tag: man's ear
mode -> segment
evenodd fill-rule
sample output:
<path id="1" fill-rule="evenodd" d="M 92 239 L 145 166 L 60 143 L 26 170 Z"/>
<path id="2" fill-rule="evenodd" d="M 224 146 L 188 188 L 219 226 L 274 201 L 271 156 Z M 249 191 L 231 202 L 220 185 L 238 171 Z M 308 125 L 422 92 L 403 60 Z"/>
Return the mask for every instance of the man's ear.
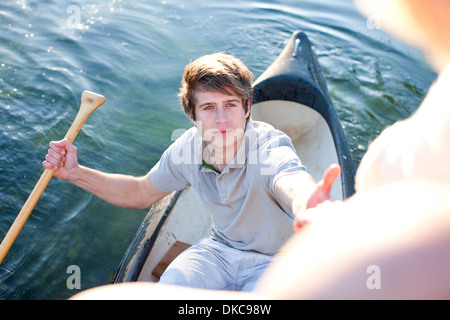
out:
<path id="1" fill-rule="evenodd" d="M 248 118 L 251 113 L 251 102 L 249 101 L 247 101 L 248 108 L 247 109 L 246 118 Z"/>
<path id="2" fill-rule="evenodd" d="M 188 117 L 191 122 L 195 127 L 196 125 L 194 118 L 193 120 L 193 115 L 192 114 L 188 114 Z"/>

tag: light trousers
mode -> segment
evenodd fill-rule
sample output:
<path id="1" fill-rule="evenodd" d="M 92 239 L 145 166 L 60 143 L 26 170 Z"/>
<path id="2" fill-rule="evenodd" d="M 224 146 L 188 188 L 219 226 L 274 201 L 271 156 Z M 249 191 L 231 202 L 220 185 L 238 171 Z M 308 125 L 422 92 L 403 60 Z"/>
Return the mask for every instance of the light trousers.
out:
<path id="1" fill-rule="evenodd" d="M 273 258 L 273 256 L 251 251 L 245 251 L 233 248 L 212 239 L 206 238 L 181 253 L 168 267 L 160 279 L 159 283 L 164 284 L 206 289 L 242 291 L 252 291 L 258 280 Z"/>

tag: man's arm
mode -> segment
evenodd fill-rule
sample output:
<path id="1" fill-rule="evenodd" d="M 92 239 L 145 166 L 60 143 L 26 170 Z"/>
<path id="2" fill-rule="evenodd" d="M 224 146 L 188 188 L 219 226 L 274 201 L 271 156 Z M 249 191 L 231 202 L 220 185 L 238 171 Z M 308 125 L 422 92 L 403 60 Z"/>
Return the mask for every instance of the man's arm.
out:
<path id="1" fill-rule="evenodd" d="M 128 208 L 144 209 L 149 207 L 160 199 L 169 194 L 160 190 L 153 184 L 148 175 L 140 177 L 136 177 L 118 174 L 111 174 L 102 172 L 79 165 L 77 159 L 77 148 L 66 140 L 55 142 L 50 142 L 50 148 L 43 164 L 44 168 L 51 169 L 56 169 L 54 176 L 68 181 L 79 187 L 112 204 L 119 207 Z"/>
<path id="2" fill-rule="evenodd" d="M 295 216 L 305 211 L 307 207 L 307 203 L 310 196 L 316 188 L 316 184 L 311 176 L 307 172 L 303 171 L 296 173 L 283 176 L 276 181 L 274 189 L 275 193 L 280 201 L 285 205 L 290 208 Z"/>

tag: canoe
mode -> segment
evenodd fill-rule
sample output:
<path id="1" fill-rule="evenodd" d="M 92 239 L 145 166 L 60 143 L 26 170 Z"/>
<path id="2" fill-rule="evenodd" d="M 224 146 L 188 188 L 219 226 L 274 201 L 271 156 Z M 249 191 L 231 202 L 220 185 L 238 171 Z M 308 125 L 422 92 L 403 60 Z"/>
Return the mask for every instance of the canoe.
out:
<path id="1" fill-rule="evenodd" d="M 316 56 L 311 47 L 310 41 L 304 32 L 297 31 L 292 36 L 289 42 L 276 60 L 254 83 L 255 97 L 252 107 L 252 119 L 269 123 L 289 136 L 302 162 L 315 180 L 319 181 L 328 166 L 334 163 L 340 164 L 342 171 L 331 192 L 331 196 L 337 200 L 343 200 L 354 194 L 354 182 L 355 170 L 348 144 L 337 113 L 332 103 L 325 80 Z M 210 234 L 211 225 L 211 213 L 207 211 L 193 188 L 186 189 L 172 193 L 154 205 L 145 218 L 123 258 L 115 275 L 113 282 L 145 281 L 156 282 L 171 260 L 183 250 Z"/>

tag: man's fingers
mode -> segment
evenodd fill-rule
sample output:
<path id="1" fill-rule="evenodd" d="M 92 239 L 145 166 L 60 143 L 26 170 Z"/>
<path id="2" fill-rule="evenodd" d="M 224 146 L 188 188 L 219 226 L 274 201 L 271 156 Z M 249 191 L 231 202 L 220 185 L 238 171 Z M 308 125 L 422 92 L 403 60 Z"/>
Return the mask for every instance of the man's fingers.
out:
<path id="1" fill-rule="evenodd" d="M 331 164 L 324 174 L 323 181 L 323 189 L 326 194 L 329 194 L 332 186 L 339 176 L 341 172 L 341 167 L 337 164 Z"/>
<path id="2" fill-rule="evenodd" d="M 53 165 L 50 163 L 46 161 L 43 161 L 42 164 L 45 169 L 55 169 L 54 165 Z"/>
<path id="3" fill-rule="evenodd" d="M 334 183 L 340 175 L 341 171 L 341 167 L 337 164 L 331 164 L 325 172 L 323 176 L 323 180 L 318 183 L 315 190 L 308 199 L 306 208 L 309 209 L 314 208 L 320 204 L 331 200 L 330 195 L 331 188 Z M 294 222 L 294 231 L 297 232 L 304 226 L 309 223 L 308 219 L 301 219 L 297 213 Z"/>
<path id="4" fill-rule="evenodd" d="M 66 151 L 65 146 L 66 148 L 66 141 L 64 140 L 60 140 L 62 141 L 51 141 L 49 144 L 50 148 L 60 154 L 65 155 Z"/>
<path id="5" fill-rule="evenodd" d="M 45 156 L 46 161 L 58 167 L 60 167 L 64 166 L 64 162 L 66 161 L 66 158 L 63 156 L 50 149 L 48 154 Z"/>
<path id="6" fill-rule="evenodd" d="M 55 159 L 55 160 L 63 162 L 66 160 L 66 157 L 64 156 L 65 152 L 60 152 L 56 151 L 53 149 L 49 149 L 48 151 L 48 155 Z"/>
<path id="7" fill-rule="evenodd" d="M 45 161 L 42 162 L 43 168 L 55 170 L 65 165 L 65 161 L 67 160 L 66 155 L 67 154 L 66 147 L 69 147 L 69 142 L 66 140 L 62 140 L 58 141 L 52 141 L 49 143 L 50 149 L 45 157 Z"/>
<path id="8" fill-rule="evenodd" d="M 46 157 L 46 160 L 42 162 L 43 167 L 46 169 L 57 170 L 58 168 L 58 166 L 54 164 L 47 160 L 48 154 Z"/>

